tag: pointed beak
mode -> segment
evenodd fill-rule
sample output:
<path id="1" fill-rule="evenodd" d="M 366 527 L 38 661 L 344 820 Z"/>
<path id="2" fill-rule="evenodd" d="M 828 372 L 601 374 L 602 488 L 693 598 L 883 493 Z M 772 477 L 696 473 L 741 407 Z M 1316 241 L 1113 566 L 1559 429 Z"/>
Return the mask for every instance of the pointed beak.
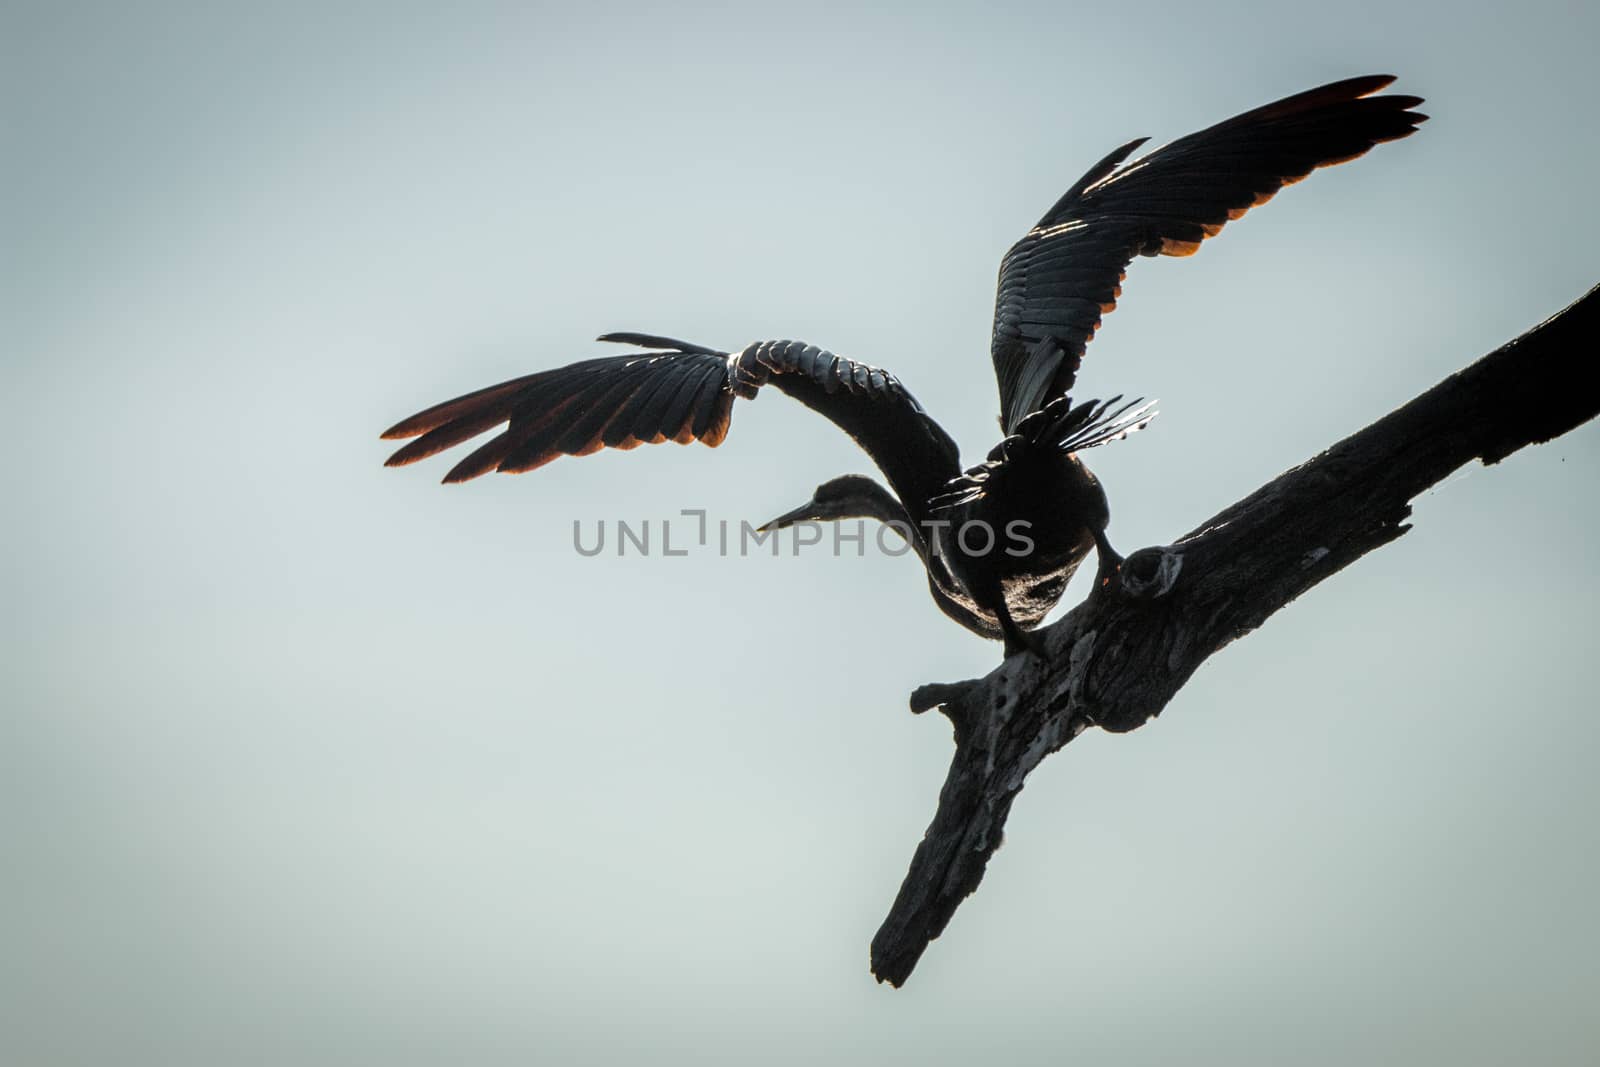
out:
<path id="1" fill-rule="evenodd" d="M 766 522 L 757 529 L 757 533 L 765 533 L 770 531 L 783 529 L 800 522 L 816 519 L 814 503 L 809 502 Z"/>

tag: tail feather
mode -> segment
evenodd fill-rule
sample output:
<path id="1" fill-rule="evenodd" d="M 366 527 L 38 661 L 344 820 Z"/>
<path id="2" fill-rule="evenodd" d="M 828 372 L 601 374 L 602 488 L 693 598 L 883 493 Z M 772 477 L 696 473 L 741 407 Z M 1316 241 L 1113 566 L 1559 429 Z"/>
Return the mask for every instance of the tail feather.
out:
<path id="1" fill-rule="evenodd" d="M 1154 404 L 1140 398 L 1125 402 L 1119 394 L 1105 401 L 1087 401 L 1074 406 L 1069 397 L 1060 397 L 1029 415 L 1017 424 L 1015 433 L 996 450 L 1008 453 L 1016 440 L 1030 446 L 1053 445 L 1063 451 L 1077 451 L 1118 440 L 1148 424 L 1156 415 Z"/>
<path id="2" fill-rule="evenodd" d="M 1016 425 L 1016 431 L 991 450 L 985 462 L 970 468 L 944 485 L 944 491 L 929 501 L 929 508 L 937 513 L 968 504 L 997 489 L 998 482 L 1042 450 L 1075 452 L 1121 439 L 1147 425 L 1156 416 L 1155 405 L 1140 398 L 1125 402 L 1120 395 L 1105 401 L 1087 401 L 1074 406 L 1069 397 L 1062 396 L 1033 412 Z"/>
<path id="3" fill-rule="evenodd" d="M 1091 403 L 1082 406 L 1091 409 L 1081 424 L 1073 428 L 1069 434 L 1056 439 L 1056 446 L 1063 452 L 1074 452 L 1120 440 L 1145 427 L 1157 414 L 1154 401 L 1146 402 L 1142 397 L 1120 404 L 1119 396 L 1095 406 Z"/>

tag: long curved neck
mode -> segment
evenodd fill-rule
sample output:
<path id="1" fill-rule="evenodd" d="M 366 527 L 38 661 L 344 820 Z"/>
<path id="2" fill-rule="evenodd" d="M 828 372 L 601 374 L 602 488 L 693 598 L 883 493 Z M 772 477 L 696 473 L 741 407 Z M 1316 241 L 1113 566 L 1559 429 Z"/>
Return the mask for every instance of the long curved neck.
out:
<path id="1" fill-rule="evenodd" d="M 911 524 L 911 519 L 905 506 L 888 488 L 869 478 L 856 475 L 849 500 L 849 509 L 852 513 L 840 517 L 858 517 L 875 519 L 881 522 Z"/>
<path id="2" fill-rule="evenodd" d="M 835 481 L 842 482 L 848 479 L 848 492 L 840 498 L 828 518 L 833 521 L 854 518 L 867 518 L 891 526 L 905 538 L 926 566 L 928 562 L 929 550 L 925 530 L 916 522 L 900 499 L 890 490 L 873 479 L 859 475 L 852 475 Z"/>
<path id="3" fill-rule="evenodd" d="M 923 564 L 928 576 L 930 592 L 942 611 L 965 628 L 986 637 L 999 637 L 1000 631 L 994 620 L 981 614 L 969 600 L 953 591 L 960 588 L 942 559 L 932 556 L 928 540 L 928 530 L 917 522 L 894 493 L 871 478 L 851 474 L 829 484 L 840 492 L 828 516 L 830 520 L 868 518 L 892 526 L 904 536 Z"/>

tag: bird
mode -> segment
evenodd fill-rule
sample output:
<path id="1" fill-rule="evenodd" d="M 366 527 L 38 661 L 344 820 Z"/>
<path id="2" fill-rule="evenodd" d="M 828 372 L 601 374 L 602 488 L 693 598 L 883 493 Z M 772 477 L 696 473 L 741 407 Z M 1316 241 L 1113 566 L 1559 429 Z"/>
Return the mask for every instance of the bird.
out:
<path id="1" fill-rule="evenodd" d="M 447 471 L 444 483 L 466 482 L 489 472 L 530 472 L 558 458 L 670 441 L 718 446 L 728 433 L 735 404 L 770 385 L 832 421 L 867 452 L 889 484 L 855 473 L 820 484 L 807 502 L 759 527 L 765 532 L 805 523 L 865 518 L 888 524 L 906 538 L 924 565 L 935 604 L 956 623 L 983 637 L 1003 640 L 1006 656 L 1043 652 L 1038 628 L 1092 548 L 1098 557 L 1095 591 L 1114 588 L 1123 560 L 1107 540 L 1110 512 L 1106 492 L 1079 455 L 1147 426 L 1156 410 L 1142 399 L 1074 400 L 1072 395 L 1086 346 L 1119 298 L 1128 267 L 1137 256 L 1189 257 L 1227 225 L 1314 170 L 1359 158 L 1378 144 L 1407 138 L 1425 119 L 1417 96 L 1386 92 L 1394 75 L 1370 75 L 1340 80 L 1258 107 L 1129 159 L 1148 139 L 1130 140 L 1099 160 L 1004 254 L 999 271 L 990 353 L 998 389 L 1001 439 L 981 463 L 963 469 L 957 445 L 892 373 L 800 340 L 763 340 L 730 352 L 650 333 L 612 332 L 597 339 L 636 349 L 514 378 L 429 407 L 383 431 L 382 439 L 408 441 L 385 461 L 392 468 L 417 462 L 504 426 Z"/>

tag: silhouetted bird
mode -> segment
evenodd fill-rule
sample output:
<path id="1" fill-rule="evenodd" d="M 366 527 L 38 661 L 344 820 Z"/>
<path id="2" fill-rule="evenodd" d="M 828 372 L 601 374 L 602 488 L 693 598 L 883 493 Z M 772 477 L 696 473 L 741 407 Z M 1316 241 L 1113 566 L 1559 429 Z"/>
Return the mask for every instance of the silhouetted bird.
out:
<path id="1" fill-rule="evenodd" d="M 923 559 L 934 598 L 946 613 L 976 634 L 1004 638 L 1008 655 L 1031 645 L 1027 630 L 1041 622 L 1092 545 L 1099 551 L 1099 587 L 1109 583 L 1121 562 L 1105 537 L 1110 513 L 1103 490 L 1077 454 L 1143 427 L 1154 412 L 1142 402 L 1072 402 L 1069 397 L 1086 345 L 1117 298 L 1126 268 L 1135 255 L 1189 256 L 1226 224 L 1317 168 L 1355 159 L 1377 144 L 1406 137 L 1424 120 L 1414 95 L 1374 95 L 1394 79 L 1377 75 L 1339 81 L 1250 111 L 1124 163 L 1143 138 L 1112 151 L 1075 183 L 1002 260 L 991 348 L 1005 437 L 981 464 L 962 472 L 957 447 L 893 375 L 798 341 L 762 341 L 731 353 L 653 335 L 611 332 L 599 340 L 637 345 L 652 351 L 593 359 L 495 385 L 430 408 L 386 430 L 384 438 L 416 438 L 389 457 L 390 467 L 418 461 L 507 422 L 505 430 L 462 459 L 443 480 L 458 483 L 491 471 L 524 473 L 559 457 L 670 440 L 718 445 L 727 433 L 735 400 L 771 384 L 836 423 L 872 457 L 893 490 L 856 474 L 824 483 L 809 502 L 766 525 L 769 530 L 804 521 L 867 517 L 896 525 Z"/>

